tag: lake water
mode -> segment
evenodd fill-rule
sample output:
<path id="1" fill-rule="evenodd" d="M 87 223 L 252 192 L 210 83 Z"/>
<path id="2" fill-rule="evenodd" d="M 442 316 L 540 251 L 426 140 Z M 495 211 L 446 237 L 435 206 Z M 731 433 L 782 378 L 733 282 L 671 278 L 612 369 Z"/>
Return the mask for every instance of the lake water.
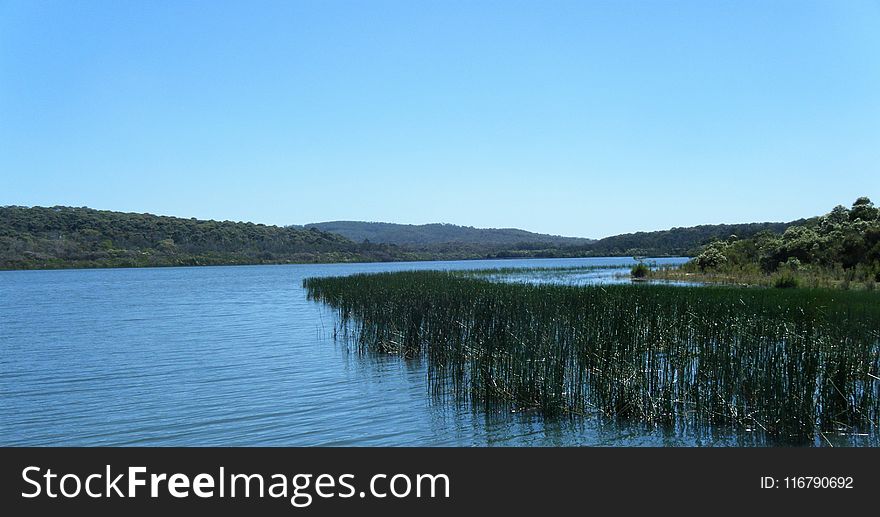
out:
<path id="1" fill-rule="evenodd" d="M 48 445 L 325 446 L 413 445 L 434 446 L 599 445 L 603 446 L 738 445 L 761 444 L 754 437 L 701 429 L 661 430 L 603 422 L 590 418 L 547 421 L 532 413 L 491 413 L 437 402 L 428 392 L 426 364 L 397 357 L 362 357 L 330 338 L 334 315 L 325 307 L 306 300 L 302 279 L 313 276 L 421 269 L 476 269 L 500 267 L 559 267 L 632 263 L 631 259 L 592 258 L 400 263 L 255 266 L 0 272 L 0 446 Z M 625 270 L 611 269 L 587 274 L 589 282 L 628 281 L 613 276 Z M 684 259 L 656 259 L 657 264 L 680 263 Z"/>

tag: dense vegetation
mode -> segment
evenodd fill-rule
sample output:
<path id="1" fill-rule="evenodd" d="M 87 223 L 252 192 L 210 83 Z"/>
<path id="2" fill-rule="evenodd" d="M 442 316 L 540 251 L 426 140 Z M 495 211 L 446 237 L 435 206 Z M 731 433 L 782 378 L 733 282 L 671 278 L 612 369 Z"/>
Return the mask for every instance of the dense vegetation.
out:
<path id="1" fill-rule="evenodd" d="M 880 280 L 880 210 L 866 197 L 860 197 L 849 209 L 839 205 L 823 216 L 811 219 L 801 224 L 789 226 L 782 234 L 763 231 L 749 238 L 733 235 L 723 240 L 714 241 L 703 248 L 700 254 L 682 268 L 681 274 L 697 275 L 713 279 L 791 287 L 800 285 L 849 287 L 855 285 L 871 288 Z M 676 272 L 660 272 L 659 275 L 674 276 Z"/>
<path id="2" fill-rule="evenodd" d="M 70 267 L 117 267 L 294 262 L 376 260 L 395 258 L 394 251 L 382 246 L 362 247 L 338 235 L 315 230 L 307 230 L 228 221 L 223 222 L 66 207 L 13 207 L 0 207 L 0 268 L 14 269 Z"/>
<path id="3" fill-rule="evenodd" d="M 281 227 L 241 222 L 201 220 L 67 207 L 29 207 L 0 206 L 0 269 L 240 264 L 369 261 L 439 260 L 613 256 L 695 256 L 707 243 L 720 242 L 733 233 L 744 238 L 780 233 L 796 223 L 759 223 L 736 225 L 709 225 L 615 236 L 596 241 L 539 234 L 512 229 L 480 229 L 441 224 L 415 226 L 380 223 L 337 222 L 297 227 Z M 800 220 L 797 225 L 810 224 L 813 220 Z M 344 234 L 329 233 L 328 228 Z"/>
<path id="4" fill-rule="evenodd" d="M 759 223 L 704 225 L 659 231 L 624 234 L 601 239 L 588 246 L 592 256 L 647 256 L 651 257 L 670 256 L 693 256 L 700 252 L 702 246 L 710 242 L 728 237 L 733 234 L 743 237 L 749 237 L 764 231 L 780 233 L 791 225 L 803 223 L 804 219 L 795 222 L 785 223 L 773 223 L 769 222 Z"/>
<path id="5" fill-rule="evenodd" d="M 691 429 L 733 425 L 773 443 L 824 443 L 830 437 L 852 437 L 865 432 L 878 444 L 880 416 L 880 308 L 875 293 L 822 290 L 778 290 L 720 287 L 674 287 L 658 285 L 612 285 L 584 287 L 498 283 L 459 273 L 423 271 L 306 279 L 309 298 L 327 303 L 339 313 L 336 335 L 349 338 L 361 353 L 394 354 L 428 361 L 432 393 L 490 410 L 537 411 L 544 415 L 585 414 L 662 426 L 687 426 Z"/>
<path id="6" fill-rule="evenodd" d="M 0 206 L 0 269 L 19 269 L 153 266 L 375 261 L 448 260 L 523 257 L 586 256 L 587 252 L 579 249 L 564 255 L 554 244 L 545 242 L 502 243 L 457 242 L 404 246 L 379 242 L 354 242 L 340 235 L 313 228 L 283 227 L 239 222 L 190 219 L 69 207 L 28 207 Z"/>
<path id="7" fill-rule="evenodd" d="M 788 226 L 805 222 L 800 220 L 792 223 L 760 223 L 705 225 L 659 231 L 624 234 L 596 240 L 538 234 L 514 229 L 479 229 L 445 224 L 409 225 L 344 221 L 312 224 L 306 226 L 341 234 L 357 242 L 367 240 L 374 243 L 396 244 L 410 252 L 447 255 L 453 250 L 487 258 L 618 256 L 695 256 L 705 244 L 735 234 L 745 238 L 763 231 L 782 233 Z"/>
<path id="8" fill-rule="evenodd" d="M 524 243 L 543 244 L 547 247 L 555 247 L 581 245 L 591 243 L 592 239 L 559 236 L 535 233 L 517 229 L 485 229 L 441 223 L 418 225 L 414 225 L 374 222 L 346 221 L 335 221 L 309 224 L 305 227 L 339 234 L 356 242 L 368 241 L 378 243 L 415 246 L 420 247 L 453 243 L 460 244 L 477 244 L 483 246 L 517 246 Z"/>

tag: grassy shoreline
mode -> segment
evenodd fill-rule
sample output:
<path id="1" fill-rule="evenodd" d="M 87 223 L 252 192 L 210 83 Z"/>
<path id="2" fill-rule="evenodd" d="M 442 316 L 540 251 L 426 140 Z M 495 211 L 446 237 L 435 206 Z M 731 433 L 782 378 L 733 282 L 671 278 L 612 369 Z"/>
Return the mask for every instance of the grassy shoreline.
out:
<path id="1" fill-rule="evenodd" d="M 857 280 L 823 271 L 805 271 L 801 272 L 779 271 L 771 273 L 765 273 L 754 271 L 700 271 L 683 267 L 674 268 L 664 267 L 650 270 L 645 275 L 643 279 L 684 282 L 692 282 L 747 287 L 807 288 L 814 289 L 859 290 L 874 291 L 877 287 L 874 279 Z"/>

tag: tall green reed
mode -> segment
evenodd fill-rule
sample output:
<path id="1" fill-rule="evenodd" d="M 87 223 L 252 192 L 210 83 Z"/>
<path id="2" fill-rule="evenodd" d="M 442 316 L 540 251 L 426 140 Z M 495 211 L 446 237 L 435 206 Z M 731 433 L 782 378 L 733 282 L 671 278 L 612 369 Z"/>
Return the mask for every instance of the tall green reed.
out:
<path id="1" fill-rule="evenodd" d="M 452 272 L 420 271 L 305 279 L 308 298 L 328 304 L 339 313 L 339 330 L 353 341 L 361 353 L 380 353 L 427 359 L 431 392 L 490 409 L 533 410 L 548 416 L 595 413 L 605 417 L 665 425 L 733 426 L 770 435 L 806 440 L 820 433 L 866 433 L 877 437 L 880 420 L 880 298 L 875 293 L 816 290 L 781 290 L 721 287 L 677 287 L 658 285 L 621 285 L 585 286 L 509 284 L 462 276 Z"/>

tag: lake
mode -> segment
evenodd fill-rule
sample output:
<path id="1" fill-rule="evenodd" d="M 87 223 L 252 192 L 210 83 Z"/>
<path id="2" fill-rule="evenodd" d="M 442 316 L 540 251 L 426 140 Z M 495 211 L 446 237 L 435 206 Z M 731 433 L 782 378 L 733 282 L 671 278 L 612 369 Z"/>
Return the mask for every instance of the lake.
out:
<path id="1" fill-rule="evenodd" d="M 534 413 L 491 413 L 437 401 L 428 393 L 426 364 L 393 356 L 361 356 L 332 339 L 333 311 L 307 299 L 301 282 L 305 277 L 402 270 L 596 266 L 635 263 L 629 258 L 591 258 L 393 263 L 72 270 L 0 272 L 0 445 L 11 446 L 389 446 L 558 446 L 577 445 L 628 446 L 763 445 L 747 434 L 700 429 L 659 429 L 582 418 L 546 420 Z M 615 276 L 626 269 L 599 269 L 581 278 L 578 282 L 629 282 Z M 685 259 L 656 259 L 657 264 L 678 264 Z"/>

